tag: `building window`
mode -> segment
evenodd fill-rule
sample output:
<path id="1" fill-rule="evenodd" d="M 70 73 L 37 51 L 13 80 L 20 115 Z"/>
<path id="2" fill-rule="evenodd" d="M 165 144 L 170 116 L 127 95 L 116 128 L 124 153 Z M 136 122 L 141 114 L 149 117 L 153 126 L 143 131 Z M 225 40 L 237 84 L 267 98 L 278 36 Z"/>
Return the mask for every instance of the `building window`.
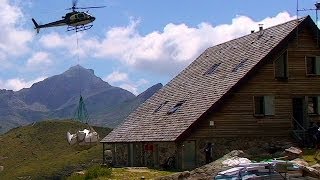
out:
<path id="1" fill-rule="evenodd" d="M 214 74 L 216 70 L 220 65 L 222 63 L 219 63 L 215 64 L 208 69 L 208 70 L 203 74 L 206 75 Z"/>
<path id="2" fill-rule="evenodd" d="M 162 103 L 154 110 L 153 114 L 154 113 L 155 113 L 161 110 L 163 106 L 164 106 L 169 102 L 167 101 L 166 101 Z"/>
<path id="3" fill-rule="evenodd" d="M 172 114 L 178 110 L 183 104 L 185 101 L 182 101 L 178 103 L 167 112 L 168 115 Z"/>
<path id="4" fill-rule="evenodd" d="M 310 57 L 306 57 L 306 74 L 309 75 L 320 75 L 320 57 L 318 56 L 308 56 Z"/>
<path id="5" fill-rule="evenodd" d="M 288 77 L 288 64 L 287 51 L 286 51 L 280 55 L 281 56 L 277 58 L 274 63 L 275 77 L 275 78 L 280 79 L 287 79 Z"/>
<path id="6" fill-rule="evenodd" d="M 263 98 L 264 100 L 263 96 L 255 96 L 254 99 L 254 114 L 257 115 L 264 115 L 264 103 Z"/>
<path id="7" fill-rule="evenodd" d="M 254 96 L 254 115 L 257 116 L 274 115 L 275 115 L 274 98 L 274 96 Z"/>
<path id="8" fill-rule="evenodd" d="M 243 67 L 248 59 L 242 59 L 244 60 L 240 60 L 242 61 L 234 67 L 232 71 L 232 72 L 236 72 L 239 68 Z"/>
<path id="9" fill-rule="evenodd" d="M 319 114 L 320 110 L 319 112 L 319 103 L 320 97 L 316 96 L 311 96 L 309 97 L 308 98 L 308 114 Z"/>

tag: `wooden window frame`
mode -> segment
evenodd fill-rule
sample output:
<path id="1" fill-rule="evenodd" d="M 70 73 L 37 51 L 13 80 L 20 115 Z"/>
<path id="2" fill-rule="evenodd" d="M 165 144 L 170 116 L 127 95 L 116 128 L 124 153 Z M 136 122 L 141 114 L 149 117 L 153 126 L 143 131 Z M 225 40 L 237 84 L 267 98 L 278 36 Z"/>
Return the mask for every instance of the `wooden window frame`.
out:
<path id="1" fill-rule="evenodd" d="M 174 113 L 179 109 L 182 107 L 180 106 L 184 106 L 182 105 L 186 102 L 185 101 L 181 101 L 179 102 L 174 106 L 167 111 L 167 115 L 170 115 Z"/>
<path id="2" fill-rule="evenodd" d="M 217 63 L 216 63 L 211 66 L 204 74 L 205 75 L 210 75 L 215 74 L 215 73 L 220 65 L 221 65 L 221 62 Z"/>
<path id="3" fill-rule="evenodd" d="M 237 72 L 239 69 L 243 67 L 248 60 L 248 58 L 244 58 L 246 59 L 243 59 L 233 68 L 231 72 Z"/>
<path id="4" fill-rule="evenodd" d="M 313 77 L 320 76 L 320 73 L 317 74 L 317 65 L 316 60 L 317 62 L 317 57 L 320 57 L 318 56 L 312 55 L 308 55 L 306 56 L 305 57 L 305 72 L 307 77 Z M 312 65 L 314 66 L 314 71 L 311 75 L 311 73 L 308 73 L 308 58 L 314 58 L 313 61 Z"/>
<path id="5" fill-rule="evenodd" d="M 160 111 L 169 101 L 165 101 L 162 103 L 155 109 L 153 113 L 156 113 Z"/>
<path id="6" fill-rule="evenodd" d="M 283 51 L 282 51 L 279 56 L 277 56 L 273 62 L 274 76 L 275 79 L 280 80 L 288 80 L 289 78 L 289 67 L 288 63 L 289 65 L 288 60 L 288 51 L 287 49 Z M 284 65 L 285 67 L 285 77 L 277 77 L 276 70 L 276 61 L 284 54 L 286 54 L 286 60 Z"/>
<path id="7" fill-rule="evenodd" d="M 254 117 L 258 117 L 275 116 L 275 96 L 273 95 L 256 95 L 258 96 L 253 96 L 253 115 Z M 262 102 L 260 102 L 261 104 L 260 103 L 260 108 L 262 108 L 262 114 L 257 114 L 256 111 L 256 98 L 262 98 Z M 267 111 L 269 109 L 266 106 L 267 102 L 271 102 L 270 99 L 272 100 L 272 105 L 271 110 Z"/>
<path id="8" fill-rule="evenodd" d="M 320 114 L 320 106 L 319 108 L 320 102 L 320 96 L 316 95 L 309 95 L 311 96 L 306 96 L 307 112 L 308 115 L 311 116 L 319 116 Z M 313 98 L 312 100 L 314 112 L 313 113 L 309 113 L 309 98 Z"/>
<path id="9" fill-rule="evenodd" d="M 257 114 L 256 111 L 256 98 L 264 98 L 264 96 L 253 96 L 253 115 L 256 117 L 264 117 L 265 116 L 264 107 L 262 107 L 263 111 L 263 113 L 261 114 Z M 261 105 L 263 106 L 264 105 L 263 101 Z"/>

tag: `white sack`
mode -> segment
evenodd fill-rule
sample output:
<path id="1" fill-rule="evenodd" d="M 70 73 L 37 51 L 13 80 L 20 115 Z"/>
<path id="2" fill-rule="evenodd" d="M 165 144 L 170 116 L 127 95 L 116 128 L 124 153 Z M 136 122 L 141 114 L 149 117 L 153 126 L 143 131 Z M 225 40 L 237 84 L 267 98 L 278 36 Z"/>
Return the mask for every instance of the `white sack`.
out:
<path id="1" fill-rule="evenodd" d="M 74 145 L 77 141 L 77 139 L 76 134 L 72 134 L 69 132 L 67 132 L 67 138 L 68 142 L 70 145 Z"/>

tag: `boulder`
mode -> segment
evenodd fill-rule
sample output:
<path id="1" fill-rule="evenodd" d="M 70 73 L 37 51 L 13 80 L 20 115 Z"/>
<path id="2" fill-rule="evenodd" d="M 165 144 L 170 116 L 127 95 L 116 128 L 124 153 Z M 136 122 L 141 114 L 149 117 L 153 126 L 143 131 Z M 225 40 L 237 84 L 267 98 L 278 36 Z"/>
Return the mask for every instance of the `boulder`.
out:
<path id="1" fill-rule="evenodd" d="M 320 171 L 319 171 L 314 168 L 306 166 L 301 166 L 301 168 L 303 171 L 304 176 L 309 176 L 311 177 L 320 179 Z"/>
<path id="2" fill-rule="evenodd" d="M 300 166 L 309 166 L 309 165 L 305 160 L 298 158 L 295 159 L 290 161 L 291 162 Z"/>
<path id="3" fill-rule="evenodd" d="M 198 179 L 211 179 L 217 175 L 220 171 L 223 171 L 229 168 L 229 167 L 223 164 L 222 162 L 228 159 L 239 159 L 239 158 L 244 156 L 245 155 L 243 151 L 239 150 L 235 150 L 225 155 L 221 158 L 215 161 L 195 169 L 189 172 L 190 171 L 188 171 L 177 173 L 170 175 L 157 178 L 155 179 L 160 180 L 178 180 L 182 179 L 186 180 L 191 179 L 189 180 Z"/>
<path id="4" fill-rule="evenodd" d="M 290 147 L 290 148 L 285 149 L 286 155 L 287 156 L 289 160 L 295 159 L 301 156 L 302 154 L 302 150 L 298 148 L 294 147 Z"/>
<path id="5" fill-rule="evenodd" d="M 319 171 L 320 171 L 320 164 L 317 163 L 317 164 L 312 165 L 311 167 Z"/>

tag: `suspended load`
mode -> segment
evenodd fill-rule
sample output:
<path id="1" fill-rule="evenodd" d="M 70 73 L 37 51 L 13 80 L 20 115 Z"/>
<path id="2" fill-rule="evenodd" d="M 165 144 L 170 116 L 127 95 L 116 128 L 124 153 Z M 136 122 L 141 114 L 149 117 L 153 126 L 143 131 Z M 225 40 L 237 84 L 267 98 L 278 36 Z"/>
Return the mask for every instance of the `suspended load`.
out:
<path id="1" fill-rule="evenodd" d="M 81 95 L 80 94 L 80 98 L 78 107 L 75 113 L 74 119 L 86 124 L 87 127 L 83 129 L 78 129 L 73 135 L 71 132 L 67 132 L 67 140 L 70 145 L 77 145 L 75 144 L 82 146 L 95 145 L 97 144 L 99 140 L 99 136 L 97 132 L 88 124 L 89 120 L 88 112 L 87 112 L 84 101 Z"/>

